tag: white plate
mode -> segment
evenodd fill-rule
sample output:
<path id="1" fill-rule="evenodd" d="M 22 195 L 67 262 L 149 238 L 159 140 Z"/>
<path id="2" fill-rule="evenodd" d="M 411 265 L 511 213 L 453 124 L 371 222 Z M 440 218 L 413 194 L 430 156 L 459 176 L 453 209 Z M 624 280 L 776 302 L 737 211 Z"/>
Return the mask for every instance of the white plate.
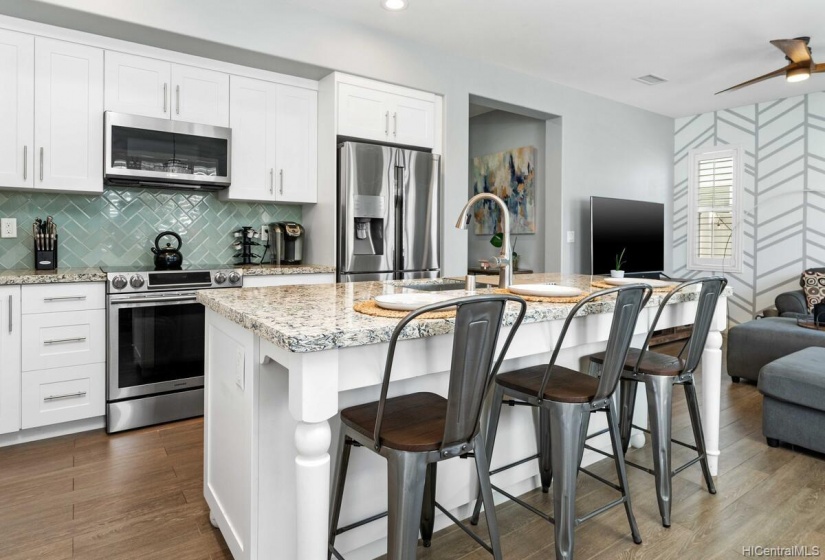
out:
<path id="1" fill-rule="evenodd" d="M 581 295 L 583 292 L 578 288 L 566 286 L 549 284 L 515 284 L 509 286 L 508 290 L 514 293 L 522 295 L 545 297 L 573 297 Z"/>
<path id="2" fill-rule="evenodd" d="M 411 311 L 430 304 L 453 299 L 455 295 L 438 294 L 428 293 L 405 293 L 403 294 L 391 294 L 379 295 L 374 297 L 376 303 L 379 307 L 392 310 Z"/>
<path id="3" fill-rule="evenodd" d="M 632 284 L 647 284 L 653 288 L 670 287 L 677 285 L 674 283 L 655 279 L 641 278 L 605 278 L 604 282 L 614 286 L 620 286 Z"/>

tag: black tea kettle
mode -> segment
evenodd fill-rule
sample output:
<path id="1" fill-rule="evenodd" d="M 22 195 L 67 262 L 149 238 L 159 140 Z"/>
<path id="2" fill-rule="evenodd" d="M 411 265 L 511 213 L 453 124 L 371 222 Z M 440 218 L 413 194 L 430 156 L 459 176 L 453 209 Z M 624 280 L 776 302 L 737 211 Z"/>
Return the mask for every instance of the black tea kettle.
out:
<path id="1" fill-rule="evenodd" d="M 179 270 L 182 268 L 183 256 L 179 250 L 182 245 L 182 241 L 179 235 L 171 231 L 166 231 L 160 233 L 155 240 L 155 246 L 150 249 L 154 254 L 154 262 L 156 270 Z M 161 239 L 166 236 L 173 236 L 177 241 L 177 247 L 173 248 L 170 243 L 166 243 L 165 247 L 161 249 L 160 244 Z"/>

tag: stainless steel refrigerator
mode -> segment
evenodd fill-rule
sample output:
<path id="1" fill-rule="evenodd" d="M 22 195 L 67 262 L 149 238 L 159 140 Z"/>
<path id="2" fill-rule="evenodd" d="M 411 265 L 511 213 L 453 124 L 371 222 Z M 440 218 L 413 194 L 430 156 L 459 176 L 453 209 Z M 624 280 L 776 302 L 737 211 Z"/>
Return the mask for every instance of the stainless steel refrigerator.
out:
<path id="1" fill-rule="evenodd" d="M 338 149 L 338 254 L 337 273 L 339 282 L 439 277 L 440 272 L 439 238 L 440 178 L 440 156 L 423 151 L 355 142 L 342 142 Z"/>

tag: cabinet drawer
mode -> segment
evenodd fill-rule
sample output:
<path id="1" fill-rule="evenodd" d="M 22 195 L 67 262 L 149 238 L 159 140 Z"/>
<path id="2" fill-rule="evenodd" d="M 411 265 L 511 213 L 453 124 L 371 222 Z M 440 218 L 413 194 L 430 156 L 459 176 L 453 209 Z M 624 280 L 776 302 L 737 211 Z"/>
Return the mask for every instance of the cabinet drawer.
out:
<path id="1" fill-rule="evenodd" d="M 105 361 L 105 310 L 100 310 L 24 315 L 22 321 L 22 370 L 27 371 L 95 363 Z"/>
<path id="2" fill-rule="evenodd" d="M 22 425 L 23 429 L 105 415 L 105 363 L 95 364 L 28 372 L 23 375 L 22 384 Z"/>
<path id="3" fill-rule="evenodd" d="M 105 309 L 105 283 L 67 283 L 65 284 L 55 284 L 28 286 L 23 286 L 22 295 L 22 314 L 46 313 L 85 310 L 92 309 Z"/>

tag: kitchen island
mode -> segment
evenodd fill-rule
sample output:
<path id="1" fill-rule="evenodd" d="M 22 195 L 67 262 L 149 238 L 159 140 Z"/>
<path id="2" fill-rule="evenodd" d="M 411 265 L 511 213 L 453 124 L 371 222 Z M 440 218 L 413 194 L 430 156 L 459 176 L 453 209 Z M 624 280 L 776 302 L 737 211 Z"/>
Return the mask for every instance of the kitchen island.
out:
<path id="1" fill-rule="evenodd" d="M 424 280 L 201 291 L 197 297 L 206 307 L 205 495 L 215 524 L 220 528 L 236 560 L 292 559 L 319 560 L 326 558 L 331 441 L 338 428 L 336 415 L 341 408 L 377 399 L 389 339 L 397 320 L 364 315 L 352 309 L 354 304 L 380 294 L 410 291 L 412 286 L 442 281 Z M 452 338 L 452 319 L 421 320 L 410 325 L 397 348 L 389 396 L 423 390 L 445 393 Z M 510 349 L 503 371 L 546 362 L 572 304 L 529 303 L 526 318 Z M 355 451 L 352 456 L 341 518 L 342 526 L 387 510 L 385 461 L 371 453 Z M 713 473 L 717 470 L 722 331 L 725 327 L 728 290 L 719 301 L 703 358 L 704 425 L 710 465 Z M 608 299 L 587 305 L 569 330 L 559 364 L 582 368 L 581 357 L 605 347 L 614 303 Z M 536 452 L 531 412 L 517 407 L 502 414 L 492 467 Z M 438 501 L 461 518 L 467 516 L 475 498 L 476 479 L 469 461 L 449 461 L 439 468 Z M 383 519 L 340 536 L 335 545 L 348 559 L 371 558 L 384 553 L 386 527 Z M 538 485 L 534 461 L 497 476 L 496 484 L 518 495 Z M 695 293 L 674 297 L 659 323 L 662 328 L 690 323 L 695 312 Z M 551 282 L 590 289 L 591 277 L 537 274 L 519 277 L 520 283 Z M 662 297 L 655 293 L 636 326 L 636 345 L 641 342 Z M 591 431 L 599 430 L 605 421 L 598 414 L 591 423 Z M 637 406 L 636 422 L 645 422 L 645 406 Z M 584 463 L 599 459 L 587 452 Z M 435 529 L 447 525 L 441 516 Z M 509 310 L 508 323 L 513 321 L 515 310 Z"/>

